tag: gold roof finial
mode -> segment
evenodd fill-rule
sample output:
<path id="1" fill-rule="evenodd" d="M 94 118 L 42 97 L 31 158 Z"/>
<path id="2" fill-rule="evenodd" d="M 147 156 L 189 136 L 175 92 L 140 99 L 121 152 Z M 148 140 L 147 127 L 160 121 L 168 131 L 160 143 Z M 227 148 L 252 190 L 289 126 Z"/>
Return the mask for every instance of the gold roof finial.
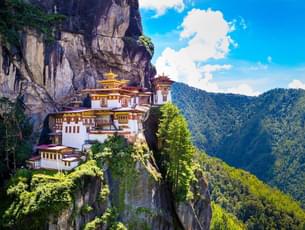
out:
<path id="1" fill-rule="evenodd" d="M 110 67 L 110 71 L 104 74 L 104 75 L 107 80 L 111 80 L 116 79 L 118 75 L 112 72 L 112 70 Z"/>

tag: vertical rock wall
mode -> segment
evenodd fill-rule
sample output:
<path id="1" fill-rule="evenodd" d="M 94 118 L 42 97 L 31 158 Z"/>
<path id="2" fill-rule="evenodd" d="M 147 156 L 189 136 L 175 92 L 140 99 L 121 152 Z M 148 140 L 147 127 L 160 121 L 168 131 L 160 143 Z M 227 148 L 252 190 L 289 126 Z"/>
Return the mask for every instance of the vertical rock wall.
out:
<path id="1" fill-rule="evenodd" d="M 56 12 L 66 15 L 66 19 L 57 29 L 55 41 L 50 44 L 44 43 L 41 35 L 29 30 L 23 37 L 23 47 L 19 53 L 12 50 L 8 52 L 4 47 L 0 47 L 0 95 L 14 99 L 19 95 L 23 95 L 30 115 L 34 122 L 36 131 L 40 131 L 44 119 L 47 113 L 55 111 L 74 94 L 83 88 L 96 86 L 96 80 L 102 78 L 102 74 L 110 69 L 118 73 L 121 78 L 130 80 L 131 84 L 150 87 L 150 79 L 154 77 L 155 71 L 150 62 L 152 56 L 138 40 L 142 33 L 141 19 L 137 0 L 31 0 L 30 2 L 39 6 L 48 12 Z M 14 54 L 13 60 L 9 58 L 9 54 Z"/>

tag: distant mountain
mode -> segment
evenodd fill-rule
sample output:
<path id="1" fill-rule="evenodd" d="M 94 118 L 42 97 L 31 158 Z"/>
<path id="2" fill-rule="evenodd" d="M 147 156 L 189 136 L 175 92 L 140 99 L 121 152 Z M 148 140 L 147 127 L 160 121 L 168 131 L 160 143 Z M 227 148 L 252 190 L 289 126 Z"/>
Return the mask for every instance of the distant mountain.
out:
<path id="1" fill-rule="evenodd" d="M 212 202 L 213 214 L 211 229 L 236 229 L 262 230 L 269 229 L 304 229 L 305 225 L 305 211 L 300 207 L 298 203 L 294 201 L 288 196 L 277 190 L 265 184 L 249 173 L 229 166 L 220 160 L 209 156 L 204 153 L 198 153 L 198 160 L 206 178 L 208 179 Z"/>
<path id="2" fill-rule="evenodd" d="M 305 207 L 305 91 L 299 90 L 276 89 L 268 92 L 258 97 L 250 97 L 238 95 L 226 94 L 215 94 L 196 89 L 180 83 L 173 84 L 173 101 L 181 110 L 187 119 L 193 135 L 193 139 L 196 146 L 204 150 L 210 155 L 219 157 L 231 165 L 244 169 L 254 174 L 259 178 L 271 185 L 275 186 L 288 193 L 301 202 Z"/>

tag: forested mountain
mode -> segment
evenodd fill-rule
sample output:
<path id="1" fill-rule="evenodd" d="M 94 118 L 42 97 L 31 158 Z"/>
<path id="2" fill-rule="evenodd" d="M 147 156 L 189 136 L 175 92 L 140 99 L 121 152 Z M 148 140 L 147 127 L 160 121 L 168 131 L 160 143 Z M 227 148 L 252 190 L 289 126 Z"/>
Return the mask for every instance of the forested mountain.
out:
<path id="1" fill-rule="evenodd" d="M 253 175 L 243 170 L 234 168 L 229 166 L 221 160 L 209 156 L 205 153 L 195 149 L 192 145 L 188 143 L 189 135 L 184 124 L 184 120 L 177 119 L 177 117 L 181 117 L 180 113 L 174 106 L 167 104 L 161 108 L 162 117 L 158 112 L 158 109 L 153 109 L 150 113 L 150 120 L 154 120 L 159 117 L 160 124 L 148 126 L 159 127 L 157 135 L 159 148 L 165 144 L 161 152 L 155 151 L 156 160 L 157 164 L 165 174 L 169 169 L 179 169 L 178 181 L 184 182 L 178 185 L 182 188 L 189 187 L 188 183 L 193 181 L 191 174 L 188 172 L 194 172 L 197 176 L 202 174 L 203 178 L 207 179 L 211 196 L 213 213 L 211 225 L 212 230 L 228 229 L 232 230 L 243 229 L 253 229 L 257 230 L 274 229 L 303 229 L 305 226 L 305 212 L 298 203 L 289 196 L 278 190 L 267 185 L 258 179 Z M 193 155 L 191 164 L 187 161 L 189 154 Z M 195 190 L 191 190 L 194 197 L 198 195 Z M 170 159 L 166 164 L 161 163 Z M 166 141 L 161 141 L 164 136 Z M 150 141 L 150 144 L 157 143 Z M 180 191 L 187 191 L 184 188 Z M 165 166 L 165 171 L 162 166 Z M 152 140 L 152 138 L 147 139 Z M 168 178 L 168 176 L 163 177 Z"/>
<path id="2" fill-rule="evenodd" d="M 305 132 L 305 91 L 301 90 L 292 90 L 276 89 L 268 92 L 258 97 L 250 97 L 228 94 L 215 94 L 196 89 L 180 83 L 176 83 L 173 87 L 173 101 L 183 112 L 188 121 L 193 137 L 194 142 L 197 147 L 204 150 L 210 155 L 219 157 L 228 163 L 234 166 L 245 169 L 271 185 L 276 186 L 285 192 L 289 193 L 296 199 L 305 204 Z"/>
<path id="3" fill-rule="evenodd" d="M 209 156 L 202 152 L 198 152 L 198 161 L 205 175 L 208 180 L 213 204 L 213 216 L 211 229 L 253 229 L 257 230 L 274 229 L 303 229 L 305 226 L 305 212 L 300 207 L 297 202 L 293 201 L 290 197 L 277 190 L 265 184 L 249 173 L 229 166 L 220 160 Z"/>

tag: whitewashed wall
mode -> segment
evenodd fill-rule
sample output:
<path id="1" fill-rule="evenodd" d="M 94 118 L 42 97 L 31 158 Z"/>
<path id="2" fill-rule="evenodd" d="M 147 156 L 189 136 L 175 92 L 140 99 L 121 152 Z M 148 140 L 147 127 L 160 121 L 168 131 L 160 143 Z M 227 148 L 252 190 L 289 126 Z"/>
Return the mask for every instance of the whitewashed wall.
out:
<path id="1" fill-rule="evenodd" d="M 88 140 L 88 136 L 86 128 L 86 126 L 84 126 L 82 122 L 78 122 L 77 125 L 75 122 L 71 122 L 68 124 L 67 122 L 63 122 L 62 139 L 62 144 L 65 146 L 76 148 L 80 150 L 82 149 L 82 145 L 84 144 L 85 140 Z M 73 126 L 79 126 L 80 128 L 80 132 L 78 133 L 73 133 Z M 66 127 L 68 127 L 68 132 L 70 126 L 72 130 L 72 133 L 66 133 Z"/>

